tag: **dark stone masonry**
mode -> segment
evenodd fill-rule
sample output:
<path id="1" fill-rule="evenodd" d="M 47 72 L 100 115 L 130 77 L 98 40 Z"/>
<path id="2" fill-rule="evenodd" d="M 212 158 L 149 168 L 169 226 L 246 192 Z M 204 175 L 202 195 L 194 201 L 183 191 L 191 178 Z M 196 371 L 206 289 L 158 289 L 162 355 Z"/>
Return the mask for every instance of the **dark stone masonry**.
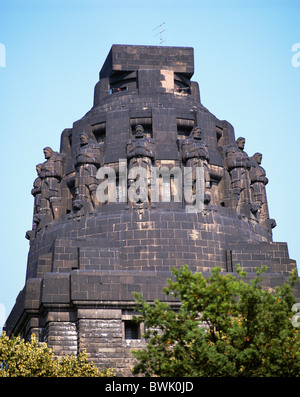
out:
<path id="1" fill-rule="evenodd" d="M 25 286 L 18 296 L 15 305 L 6 322 L 6 332 L 28 338 L 34 333 L 51 347 L 57 356 L 86 350 L 88 357 L 100 367 L 113 367 L 119 375 L 129 375 L 133 362 L 130 350 L 144 345 L 140 338 L 143 328 L 132 321 L 135 306 L 132 292 L 140 292 L 148 302 L 156 299 L 167 300 L 175 306 L 179 303 L 163 295 L 162 289 L 170 275 L 170 268 L 188 264 L 191 270 L 209 274 L 212 267 L 220 266 L 223 272 L 234 273 L 239 262 L 250 278 L 254 276 L 256 267 L 266 265 L 265 286 L 272 289 L 284 282 L 296 264 L 289 256 L 286 243 L 272 242 L 272 229 L 277 224 L 269 215 L 266 193 L 267 176 L 261 165 L 262 153 L 246 154 L 244 137 L 236 137 L 232 126 L 228 121 L 218 119 L 201 104 L 198 83 L 191 81 L 194 71 L 193 48 L 148 46 L 113 45 L 100 72 L 100 79 L 95 87 L 93 108 L 83 117 L 62 132 L 59 153 L 48 147 L 44 149 L 45 160 L 36 166 L 37 174 L 31 193 L 34 198 L 33 224 L 26 236 L 30 242 Z M 300 296 L 298 288 L 295 293 Z"/>

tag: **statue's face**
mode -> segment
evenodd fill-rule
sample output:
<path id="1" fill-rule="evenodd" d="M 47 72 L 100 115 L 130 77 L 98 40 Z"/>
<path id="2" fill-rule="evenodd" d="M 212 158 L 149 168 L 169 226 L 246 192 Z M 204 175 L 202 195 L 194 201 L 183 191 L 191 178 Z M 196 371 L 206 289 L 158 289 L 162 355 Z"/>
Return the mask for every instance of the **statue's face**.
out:
<path id="1" fill-rule="evenodd" d="M 193 135 L 195 139 L 201 139 L 202 137 L 202 133 L 200 129 L 201 128 L 198 128 L 193 131 Z"/>
<path id="2" fill-rule="evenodd" d="M 144 136 L 144 128 L 141 126 L 137 126 L 135 130 L 135 138 L 143 138 Z"/>
<path id="3" fill-rule="evenodd" d="M 257 164 L 261 164 L 262 160 L 262 155 L 260 154 L 255 156 L 255 161 L 256 159 Z"/>
<path id="4" fill-rule="evenodd" d="M 46 160 L 47 159 L 51 158 L 51 151 L 49 149 L 45 149 L 43 150 L 44 154 Z"/>
<path id="5" fill-rule="evenodd" d="M 83 135 L 80 135 L 80 143 L 83 145 L 88 143 L 88 138 L 85 134 L 81 134 Z"/>
<path id="6" fill-rule="evenodd" d="M 238 148 L 243 150 L 245 146 L 245 139 L 243 138 L 241 138 L 237 140 L 237 144 Z"/>

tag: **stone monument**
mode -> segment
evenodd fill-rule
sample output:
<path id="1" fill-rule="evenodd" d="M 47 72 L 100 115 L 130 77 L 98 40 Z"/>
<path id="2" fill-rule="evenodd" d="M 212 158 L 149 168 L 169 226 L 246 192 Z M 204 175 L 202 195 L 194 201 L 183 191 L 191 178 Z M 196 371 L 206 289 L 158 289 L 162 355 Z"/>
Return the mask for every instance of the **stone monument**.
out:
<path id="1" fill-rule="evenodd" d="M 251 156 L 244 151 L 245 137 L 236 139 L 233 127 L 229 122 L 217 118 L 202 105 L 198 84 L 191 80 L 194 72 L 194 48 L 153 46 L 113 45 L 100 72 L 100 78 L 95 87 L 93 107 L 79 120 L 62 132 L 59 152 L 44 148 L 45 160 L 36 166 L 37 174 L 31 193 L 34 198 L 33 225 L 26 235 L 30 243 L 25 284 L 7 320 L 5 330 L 10 335 L 20 334 L 27 339 L 33 333 L 52 348 L 57 357 L 86 350 L 88 357 L 101 367 L 113 367 L 119 375 L 129 375 L 133 362 L 130 350 L 144 345 L 141 336 L 144 327 L 132 321 L 135 305 L 132 292 L 140 292 L 148 302 L 157 299 L 166 300 L 177 308 L 178 301 L 161 293 L 167 279 L 171 277 L 170 268 L 188 264 L 191 270 L 208 275 L 213 267 L 220 266 L 224 273 L 235 273 L 238 262 L 247 273 L 250 280 L 255 274 L 255 267 L 267 266 L 264 282 L 266 287 L 272 289 L 284 282 L 296 264 L 289 256 L 286 243 L 272 242 L 272 229 L 277 224 L 269 215 L 266 191 L 267 179 L 265 170 L 261 166 L 262 155 L 258 152 Z"/>

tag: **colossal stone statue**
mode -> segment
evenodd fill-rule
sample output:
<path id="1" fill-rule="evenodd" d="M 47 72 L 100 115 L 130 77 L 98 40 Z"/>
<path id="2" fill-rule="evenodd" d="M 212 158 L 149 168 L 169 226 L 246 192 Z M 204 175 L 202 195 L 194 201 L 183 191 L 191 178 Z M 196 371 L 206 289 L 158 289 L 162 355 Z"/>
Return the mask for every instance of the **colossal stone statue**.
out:
<path id="1" fill-rule="evenodd" d="M 207 147 L 202 138 L 202 130 L 198 127 L 194 127 L 189 136 L 182 144 L 182 158 L 184 163 L 186 167 L 190 167 L 192 174 L 191 178 L 192 182 L 192 193 L 194 197 L 196 193 L 196 184 L 197 176 L 196 169 L 202 167 L 204 168 L 204 180 L 205 186 L 204 199 L 204 203 L 208 204 L 211 200 L 210 183 L 210 176 L 208 166 L 209 159 L 209 155 Z M 193 204 L 191 201 L 187 204 Z M 187 175 L 187 181 L 189 178 Z"/>
<path id="2" fill-rule="evenodd" d="M 41 206 L 41 193 L 42 181 L 40 177 L 40 173 L 42 168 L 42 164 L 36 164 L 36 169 L 38 177 L 34 180 L 33 187 L 31 191 L 32 196 L 33 194 L 34 200 L 33 223 L 33 230 L 35 230 L 37 226 L 38 222 L 38 213 L 40 212 Z"/>
<path id="3" fill-rule="evenodd" d="M 230 175 L 231 187 L 231 195 L 233 203 L 233 207 L 235 207 L 238 213 L 245 213 L 246 207 L 249 210 L 254 210 L 254 208 L 251 204 L 250 183 L 249 172 L 250 166 L 255 163 L 249 158 L 247 153 L 244 151 L 245 143 L 245 138 L 239 137 L 236 141 L 234 145 L 231 145 L 227 148 L 226 153 L 227 167 Z"/>
<path id="4" fill-rule="evenodd" d="M 265 186 L 266 186 L 268 182 L 268 178 L 266 177 L 266 173 L 263 167 L 261 167 L 262 157 L 262 153 L 256 153 L 252 156 L 252 160 L 251 167 L 249 173 L 251 185 L 251 197 L 252 201 L 258 208 L 256 216 L 257 216 L 257 219 L 261 226 L 269 230 L 270 227 L 273 228 L 276 226 L 275 220 L 269 218 L 269 213 Z"/>
<path id="5" fill-rule="evenodd" d="M 60 184 L 62 177 L 62 166 L 63 156 L 59 153 L 53 151 L 49 146 L 43 149 L 46 161 L 41 164 L 41 168 L 39 174 L 41 181 L 41 194 L 40 209 L 39 214 L 43 216 L 44 219 L 40 219 L 43 221 L 55 220 L 59 219 L 60 215 L 59 206 L 60 208 Z"/>
<path id="6" fill-rule="evenodd" d="M 155 139 L 146 137 L 143 126 L 141 125 L 137 125 L 133 133 L 133 138 L 127 142 L 128 175 L 128 196 L 130 204 L 137 203 L 151 203 L 151 167 L 155 159 Z"/>
<path id="7" fill-rule="evenodd" d="M 39 175 L 42 167 L 42 164 L 36 164 L 36 169 L 38 177 L 34 180 L 33 184 L 33 188 L 31 190 L 31 194 L 32 194 L 34 198 L 33 219 L 32 226 L 32 230 L 28 230 L 26 233 L 25 237 L 29 240 L 30 240 L 35 237 L 36 231 L 40 222 L 39 214 L 41 207 L 41 193 L 42 181 Z"/>
<path id="8" fill-rule="evenodd" d="M 100 158 L 101 152 L 99 143 L 91 142 L 87 134 L 82 132 L 80 135 L 80 146 L 77 152 L 75 162 L 76 175 L 75 178 L 75 197 L 73 203 L 73 207 L 78 210 L 84 207 L 85 211 L 94 210 L 98 202 L 96 195 L 96 191 L 98 183 L 96 176 L 97 171 L 100 165 Z"/>

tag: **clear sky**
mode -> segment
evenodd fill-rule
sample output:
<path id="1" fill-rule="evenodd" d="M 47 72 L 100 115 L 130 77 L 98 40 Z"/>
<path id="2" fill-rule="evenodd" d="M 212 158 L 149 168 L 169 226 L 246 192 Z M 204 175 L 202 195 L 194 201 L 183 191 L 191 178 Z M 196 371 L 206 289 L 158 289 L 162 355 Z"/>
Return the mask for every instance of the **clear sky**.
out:
<path id="1" fill-rule="evenodd" d="M 263 164 L 270 182 L 267 187 L 270 215 L 278 222 L 273 234 L 274 241 L 288 242 L 290 257 L 300 262 L 299 220 L 299 172 L 300 148 L 300 65 L 300 25 L 300 0 L 293 0 L 55 0 L 0 0 L 0 80 L 1 186 L 0 205 L 1 217 L 0 240 L 0 329 L 3 323 L 4 311 L 8 315 L 20 290 L 24 287 L 29 242 L 23 237 L 32 224 L 33 198 L 30 193 L 36 174 L 35 165 L 44 161 L 42 149 L 47 145 L 59 151 L 61 131 L 83 116 L 92 107 L 94 86 L 98 80 L 98 74 L 112 44 L 159 45 L 161 40 L 156 27 L 164 22 L 163 45 L 195 47 L 195 73 L 192 79 L 199 82 L 202 104 L 219 118 L 228 120 L 235 127 L 235 134 L 246 138 L 246 152 L 251 155 L 258 151 L 263 153 Z"/>

